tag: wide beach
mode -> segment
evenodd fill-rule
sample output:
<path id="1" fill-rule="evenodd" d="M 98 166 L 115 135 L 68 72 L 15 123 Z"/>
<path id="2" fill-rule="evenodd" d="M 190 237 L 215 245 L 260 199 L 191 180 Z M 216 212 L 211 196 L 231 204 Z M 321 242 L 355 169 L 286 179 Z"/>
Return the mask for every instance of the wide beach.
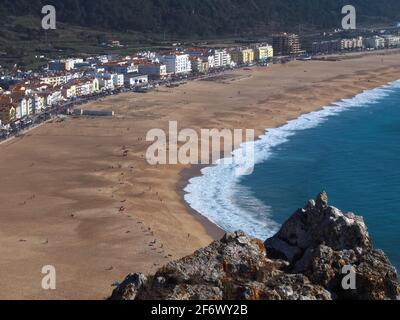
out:
<path id="1" fill-rule="evenodd" d="M 221 234 L 220 230 L 190 212 L 182 197 L 182 186 L 192 173 L 199 173 L 198 168 L 180 165 L 150 166 L 144 157 L 149 144 L 145 139 L 147 132 L 155 127 L 167 131 L 169 121 L 177 121 L 179 128 L 208 129 L 255 129 L 257 135 L 261 135 L 265 129 L 278 126 L 305 113 L 319 109 L 325 105 L 400 78 L 400 53 L 391 50 L 390 54 L 353 55 L 333 61 L 298 61 L 271 67 L 232 71 L 221 77 L 204 81 L 189 82 L 178 88 L 162 88 L 147 94 L 122 94 L 89 104 L 85 108 L 115 110 L 115 118 L 71 118 L 58 122 L 49 123 L 29 132 L 23 136 L 0 145 L 0 257 L 0 283 L 2 287 L 0 298 L 53 299 L 103 299 L 111 292 L 113 283 L 131 272 L 152 272 L 167 262 L 186 255 L 209 243 Z M 42 277 L 41 270 L 44 265 L 54 265 L 57 271 L 57 291 L 44 291 L 41 287 Z"/>

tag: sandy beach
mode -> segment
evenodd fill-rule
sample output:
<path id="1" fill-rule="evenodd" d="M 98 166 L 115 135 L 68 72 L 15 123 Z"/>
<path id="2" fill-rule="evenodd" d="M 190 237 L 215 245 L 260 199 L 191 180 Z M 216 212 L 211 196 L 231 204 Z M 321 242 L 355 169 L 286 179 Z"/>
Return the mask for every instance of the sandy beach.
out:
<path id="1" fill-rule="evenodd" d="M 269 68 L 259 67 L 234 71 L 207 81 L 192 81 L 178 88 L 160 88 L 147 94 L 128 93 L 110 97 L 86 105 L 84 109 L 107 109 L 116 111 L 114 118 L 71 118 L 46 124 L 0 146 L 0 271 L 1 299 L 103 299 L 111 293 L 113 283 L 124 278 L 129 272 L 151 273 L 169 261 L 185 256 L 206 245 L 221 235 L 222 231 L 191 211 L 184 202 L 182 189 L 190 176 L 199 173 L 199 168 L 184 165 L 150 166 L 144 157 L 150 144 L 145 138 L 149 129 L 160 128 L 168 132 L 168 121 L 177 121 L 179 128 L 206 129 L 255 129 L 256 135 L 261 135 L 265 129 L 278 126 L 305 113 L 316 110 L 330 103 L 385 84 L 400 78 L 400 51 L 388 54 L 353 55 L 333 61 L 297 61 L 282 65 L 274 65 Z M 41 286 L 42 277 L 41 270 L 44 265 L 55 265 L 57 273 L 57 291 L 44 291 Z"/>

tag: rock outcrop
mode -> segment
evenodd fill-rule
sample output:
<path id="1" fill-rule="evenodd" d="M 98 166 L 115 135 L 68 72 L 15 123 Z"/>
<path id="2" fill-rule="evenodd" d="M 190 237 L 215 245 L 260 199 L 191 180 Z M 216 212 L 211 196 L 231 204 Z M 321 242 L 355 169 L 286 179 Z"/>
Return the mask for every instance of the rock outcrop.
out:
<path id="1" fill-rule="evenodd" d="M 398 299 L 400 292 L 396 271 L 382 251 L 374 250 L 365 224 L 362 218 L 350 213 L 345 215 L 339 210 L 328 205 L 327 193 L 321 193 L 315 201 L 310 201 L 305 208 L 298 210 L 282 227 L 278 234 L 264 242 L 251 238 L 240 231 L 226 234 L 220 241 L 216 241 L 206 248 L 200 249 L 191 256 L 169 263 L 154 275 L 147 277 L 139 273 L 129 275 L 114 291 L 110 299 L 125 300 L 243 300 L 312 300 L 357 299 L 369 300 Z"/>

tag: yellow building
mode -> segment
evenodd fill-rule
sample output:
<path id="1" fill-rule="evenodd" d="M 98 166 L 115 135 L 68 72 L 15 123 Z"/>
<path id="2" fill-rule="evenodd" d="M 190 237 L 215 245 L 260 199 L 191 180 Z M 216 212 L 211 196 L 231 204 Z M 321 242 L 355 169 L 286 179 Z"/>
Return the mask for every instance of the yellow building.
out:
<path id="1" fill-rule="evenodd" d="M 72 85 L 68 85 L 63 88 L 62 91 L 63 96 L 68 99 L 73 98 L 77 96 L 76 89 L 76 85 L 74 84 L 70 84 Z"/>
<path id="2" fill-rule="evenodd" d="M 237 49 L 231 53 L 232 60 L 238 65 L 247 64 L 253 63 L 255 60 L 255 53 L 253 49 Z"/>
<path id="3" fill-rule="evenodd" d="M 273 52 L 273 47 L 269 45 L 264 45 L 266 46 L 262 46 L 255 48 L 255 56 L 256 60 L 261 61 L 263 61 L 273 58 L 274 50 Z"/>
<path id="4" fill-rule="evenodd" d="M 244 64 L 249 63 L 253 63 L 255 60 L 255 53 L 253 49 L 247 49 L 242 51 L 243 57 L 243 62 Z"/>

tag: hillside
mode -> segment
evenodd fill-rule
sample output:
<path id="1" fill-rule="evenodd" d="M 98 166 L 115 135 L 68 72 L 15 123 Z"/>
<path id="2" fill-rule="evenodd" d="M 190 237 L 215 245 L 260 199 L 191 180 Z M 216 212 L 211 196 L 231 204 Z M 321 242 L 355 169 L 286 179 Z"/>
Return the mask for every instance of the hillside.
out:
<path id="1" fill-rule="evenodd" d="M 266 39 L 275 31 L 300 31 L 304 47 L 307 43 L 306 36 L 328 28 L 340 28 L 342 16 L 341 7 L 349 1 L 345 0 L 252 0 L 245 1 L 233 0 L 56 0 L 1 0 L 0 5 L 0 66 L 12 67 L 16 64 L 24 69 L 36 68 L 46 63 L 50 59 L 62 56 L 108 53 L 131 53 L 138 49 L 167 47 L 177 40 L 186 42 L 207 40 L 209 45 L 234 43 L 240 39 Z M 391 25 L 400 20 L 400 2 L 396 0 L 352 0 L 357 9 L 357 18 L 359 25 Z M 57 10 L 57 30 L 44 31 L 41 27 L 41 7 L 46 4 L 54 4 Z M 120 40 L 124 48 L 111 48 L 101 45 L 110 40 Z"/>
<path id="2" fill-rule="evenodd" d="M 311 28 L 335 28 L 340 26 L 342 5 L 348 4 L 348 0 L 250 0 L 246 1 L 232 0 L 84 0 L 2 0 L 0 4 L 0 16 L 4 24 L 10 15 L 19 16 L 31 15 L 40 16 L 41 7 L 46 4 L 52 4 L 56 6 L 59 21 L 80 26 L 123 31 L 129 30 L 145 33 L 189 36 L 235 35 L 244 34 L 250 31 L 265 32 L 269 30 L 291 29 L 298 30 L 299 26 Z M 359 23 L 376 22 L 392 23 L 400 19 L 400 2 L 396 0 L 354 0 L 350 2 L 358 8 L 358 19 Z"/>

